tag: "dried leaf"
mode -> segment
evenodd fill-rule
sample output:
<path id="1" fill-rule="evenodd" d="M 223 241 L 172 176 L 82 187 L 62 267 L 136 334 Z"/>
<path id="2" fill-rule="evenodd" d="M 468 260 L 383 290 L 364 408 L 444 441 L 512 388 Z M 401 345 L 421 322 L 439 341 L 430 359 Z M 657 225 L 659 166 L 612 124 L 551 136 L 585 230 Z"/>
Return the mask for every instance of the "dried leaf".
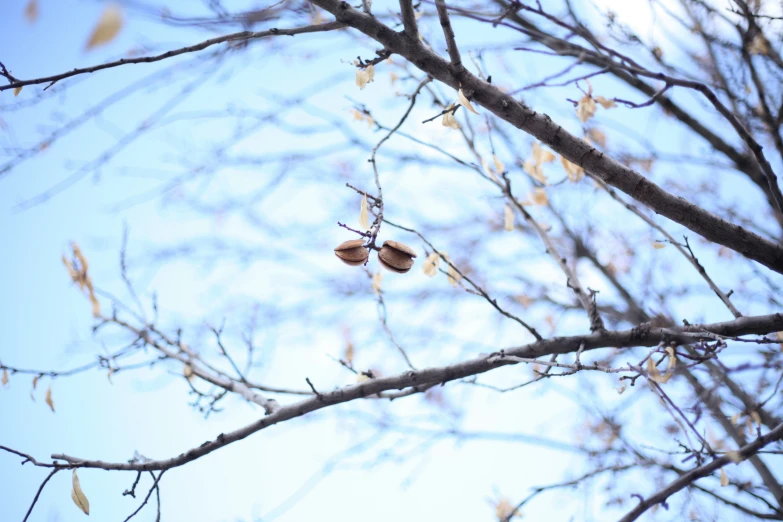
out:
<path id="1" fill-rule="evenodd" d="M 396 73 L 392 72 L 390 74 L 390 81 L 391 85 L 393 85 L 398 81 L 399 77 Z"/>
<path id="2" fill-rule="evenodd" d="M 38 18 L 39 13 L 37 0 L 29 0 L 24 12 L 26 20 L 30 23 L 35 23 Z"/>
<path id="3" fill-rule="evenodd" d="M 580 99 L 577 105 L 576 109 L 576 113 L 579 119 L 584 123 L 594 116 L 597 107 L 595 101 L 590 94 L 586 94 L 585 96 Z"/>
<path id="4" fill-rule="evenodd" d="M 733 426 L 737 426 L 739 422 L 739 419 L 741 415 L 740 413 L 735 413 L 737 414 L 732 415 L 731 419 L 731 423 Z"/>
<path id="5" fill-rule="evenodd" d="M 658 60 L 662 59 L 663 55 L 664 54 L 662 49 L 658 46 L 657 46 L 653 48 L 652 53 Z"/>
<path id="6" fill-rule="evenodd" d="M 543 184 L 547 183 L 546 177 L 540 165 L 537 165 L 533 162 L 529 160 L 526 160 L 523 165 L 523 169 L 533 178 Z"/>
<path id="7" fill-rule="evenodd" d="M 9 374 L 7 370 L 7 369 L 4 368 L 3 371 L 2 378 L 0 381 L 1 382 L 3 386 L 7 386 L 7 385 L 9 381 Z"/>
<path id="8" fill-rule="evenodd" d="M 651 355 L 647 362 L 647 370 L 649 375 L 651 379 L 657 382 L 661 379 L 661 375 L 654 362 Z"/>
<path id="9" fill-rule="evenodd" d="M 514 231 L 514 215 L 513 211 L 509 205 L 506 205 L 504 211 L 504 231 Z"/>
<path id="10" fill-rule="evenodd" d="M 462 278 L 462 276 L 454 267 L 449 257 L 445 252 L 441 252 L 444 259 L 448 264 L 447 277 L 449 284 L 455 287 L 458 285 Z"/>
<path id="11" fill-rule="evenodd" d="M 425 260 L 422 267 L 424 274 L 429 277 L 433 277 L 437 272 L 438 267 L 440 262 L 440 256 L 436 253 L 431 253 Z"/>
<path id="12" fill-rule="evenodd" d="M 602 96 L 596 96 L 595 101 L 599 103 L 604 109 L 611 109 L 616 107 L 616 102 L 612 99 L 608 99 Z"/>
<path id="13" fill-rule="evenodd" d="M 532 151 L 533 159 L 535 164 L 540 165 L 547 163 L 553 162 L 556 158 L 555 154 L 548 150 L 542 148 L 539 142 L 535 141 L 532 147 Z"/>
<path id="14" fill-rule="evenodd" d="M 86 45 L 86 51 L 108 43 L 114 39 L 120 31 L 123 25 L 123 14 L 121 6 L 117 4 L 109 4 L 104 10 L 89 39 Z"/>
<path id="15" fill-rule="evenodd" d="M 23 87 L 21 86 L 14 88 L 14 96 L 17 97 L 21 92 Z"/>
<path id="16" fill-rule="evenodd" d="M 769 43 L 762 33 L 758 33 L 753 39 L 750 44 L 748 48 L 749 53 L 753 55 L 768 55 L 770 51 Z"/>
<path id="17" fill-rule="evenodd" d="M 343 359 L 350 365 L 352 365 L 354 360 L 355 352 L 355 348 L 351 338 L 351 334 L 350 330 L 346 327 L 343 331 L 345 342 L 345 347 L 343 355 Z"/>
<path id="18" fill-rule="evenodd" d="M 607 140 L 605 134 L 600 130 L 596 128 L 591 128 L 587 134 L 590 139 L 594 142 L 601 146 L 602 148 L 606 148 Z"/>
<path id="19" fill-rule="evenodd" d="M 373 275 L 372 280 L 372 285 L 373 291 L 377 294 L 381 294 L 381 289 L 383 274 L 380 270 L 375 274 Z"/>
<path id="20" fill-rule="evenodd" d="M 495 514 L 499 522 L 504 522 L 509 519 L 515 517 L 521 517 L 520 513 L 510 502 L 507 498 L 503 497 L 494 503 L 493 507 L 495 508 Z"/>
<path id="21" fill-rule="evenodd" d="M 374 65 L 369 65 L 364 68 L 357 68 L 356 73 L 356 83 L 360 89 L 364 89 L 368 83 L 372 81 L 374 77 Z"/>
<path id="22" fill-rule="evenodd" d="M 754 410 L 750 412 L 750 416 L 752 419 L 754 421 L 760 430 L 762 423 L 760 416 L 758 412 Z"/>
<path id="23" fill-rule="evenodd" d="M 525 295 L 517 295 L 516 297 L 515 295 L 515 300 L 522 306 L 526 309 L 533 303 L 533 300 L 529 297 Z"/>
<path id="24" fill-rule="evenodd" d="M 52 411 L 53 412 L 55 412 L 55 409 L 53 403 L 51 385 L 50 385 L 47 390 L 45 397 L 45 401 Z"/>
<path id="25" fill-rule="evenodd" d="M 92 313 L 94 318 L 97 318 L 101 316 L 100 309 L 100 304 L 96 297 L 92 288 L 89 288 L 89 298 L 91 302 L 92 306 Z"/>
<path id="26" fill-rule="evenodd" d="M 499 159 L 496 155 L 493 155 L 493 160 L 495 167 L 496 171 L 499 175 L 506 171 L 505 170 L 505 166 L 504 165 Z"/>
<path id="27" fill-rule="evenodd" d="M 191 383 L 194 377 L 194 372 L 192 366 L 188 363 L 186 363 L 183 368 L 183 376 Z"/>
<path id="28" fill-rule="evenodd" d="M 667 372 L 673 373 L 676 366 L 677 358 L 676 360 L 676 355 L 675 351 L 673 347 L 668 347 L 664 350 L 668 353 L 668 361 Z"/>
<path id="29" fill-rule="evenodd" d="M 581 167 L 571 162 L 564 157 L 561 156 L 561 163 L 568 176 L 569 180 L 573 182 L 577 182 L 581 180 L 584 176 L 584 169 Z"/>
<path id="30" fill-rule="evenodd" d="M 742 458 L 739 452 L 735 450 L 734 451 L 730 451 L 726 452 L 726 457 L 734 463 L 737 464 L 741 462 Z"/>
<path id="31" fill-rule="evenodd" d="M 71 497 L 75 504 L 87 515 L 89 515 L 89 502 L 81 488 L 77 473 L 74 468 L 72 478 L 72 488 Z"/>
<path id="32" fill-rule="evenodd" d="M 666 245 L 663 243 L 655 241 L 655 242 L 652 243 L 653 248 L 656 249 L 661 249 L 665 248 Z"/>
<path id="33" fill-rule="evenodd" d="M 461 88 L 458 91 L 458 98 L 461 105 L 471 112 L 475 114 L 479 114 L 464 94 Z"/>
<path id="34" fill-rule="evenodd" d="M 443 114 L 442 125 L 455 130 L 460 130 L 461 126 L 457 120 L 456 120 L 452 111 L 449 111 Z"/>
<path id="35" fill-rule="evenodd" d="M 722 468 L 721 467 L 720 474 L 720 485 L 721 487 L 725 487 L 729 485 L 729 479 L 724 469 Z"/>
<path id="36" fill-rule="evenodd" d="M 360 209 L 359 221 L 360 227 L 365 230 L 369 230 L 370 228 L 368 209 L 368 205 L 367 196 L 365 195 L 361 202 Z"/>
<path id="37" fill-rule="evenodd" d="M 365 372 L 360 372 L 357 376 L 356 382 L 358 383 L 362 383 L 368 381 L 372 377 L 368 376 Z"/>
<path id="38" fill-rule="evenodd" d="M 546 205 L 548 202 L 548 198 L 546 192 L 544 188 L 535 188 L 531 196 L 531 200 L 533 204 L 540 205 Z"/>

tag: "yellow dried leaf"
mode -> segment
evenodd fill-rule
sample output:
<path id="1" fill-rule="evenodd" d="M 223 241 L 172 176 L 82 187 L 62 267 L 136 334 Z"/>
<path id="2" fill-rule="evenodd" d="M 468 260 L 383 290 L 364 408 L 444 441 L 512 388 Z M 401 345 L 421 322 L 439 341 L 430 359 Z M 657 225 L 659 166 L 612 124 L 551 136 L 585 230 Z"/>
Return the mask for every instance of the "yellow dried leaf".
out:
<path id="1" fill-rule="evenodd" d="M 665 248 L 666 245 L 663 243 L 655 241 L 655 242 L 652 243 L 653 248 L 656 249 L 661 249 Z"/>
<path id="2" fill-rule="evenodd" d="M 653 48 L 652 52 L 655 57 L 660 60 L 663 56 L 663 50 L 658 46 L 657 46 Z"/>
<path id="3" fill-rule="evenodd" d="M 587 122 L 590 118 L 594 116 L 597 107 L 595 101 L 590 94 L 586 94 L 585 96 L 580 99 L 577 105 L 576 109 L 576 113 L 578 117 L 583 123 Z"/>
<path id="4" fill-rule="evenodd" d="M 72 488 L 71 497 L 77 507 L 87 515 L 89 515 L 89 502 L 84 493 L 81 487 L 77 474 L 76 470 L 74 468 L 72 478 Z"/>
<path id="5" fill-rule="evenodd" d="M 186 363 L 183 368 L 183 376 L 191 383 L 194 377 L 194 372 L 192 366 L 188 363 Z"/>
<path id="6" fill-rule="evenodd" d="M 343 359 L 350 365 L 352 365 L 354 360 L 355 352 L 355 347 L 353 343 L 351 337 L 349 328 L 344 328 L 343 333 L 345 341 L 345 347 L 343 355 Z"/>
<path id="7" fill-rule="evenodd" d="M 547 195 L 545 189 L 541 188 L 535 188 L 531 196 L 531 200 L 533 204 L 540 205 L 547 205 L 548 201 Z"/>
<path id="8" fill-rule="evenodd" d="M 104 10 L 89 39 L 86 45 L 86 51 L 108 43 L 114 39 L 120 31 L 123 25 L 123 13 L 120 4 L 109 4 Z"/>
<path id="9" fill-rule="evenodd" d="M 458 98 L 461 105 L 471 112 L 475 114 L 479 114 L 464 94 L 461 88 L 458 91 Z"/>
<path id="10" fill-rule="evenodd" d="M 113 385 L 112 376 L 112 374 L 116 372 L 117 371 L 113 368 L 110 368 L 108 372 L 107 373 L 107 379 L 111 385 Z"/>
<path id="11" fill-rule="evenodd" d="M 720 474 L 720 485 L 721 487 L 725 487 L 729 485 L 729 479 L 724 469 L 722 468 L 721 467 Z"/>
<path id="12" fill-rule="evenodd" d="M 55 412 L 55 409 L 53 403 L 51 385 L 50 385 L 47 390 L 45 397 L 45 401 L 52 411 L 53 412 Z"/>
<path id="13" fill-rule="evenodd" d="M 493 155 L 493 160 L 495 167 L 496 171 L 499 175 L 506 171 L 505 170 L 505 166 L 504 165 L 499 159 L 496 155 Z"/>
<path id="14" fill-rule="evenodd" d="M 726 457 L 734 463 L 737 464 L 741 462 L 742 458 L 739 452 L 735 450 L 734 451 L 730 451 L 726 452 Z"/>
<path id="15" fill-rule="evenodd" d="M 14 88 L 14 95 L 15 97 L 19 95 L 21 92 L 23 87 L 21 86 L 19 87 Z"/>
<path id="16" fill-rule="evenodd" d="M 429 277 L 433 277 L 437 272 L 438 267 L 440 262 L 440 256 L 436 253 L 431 253 L 425 260 L 422 267 L 423 273 Z"/>
<path id="17" fill-rule="evenodd" d="M 751 419 L 752 418 L 753 422 L 755 422 L 759 429 L 760 427 L 761 429 L 762 422 L 759 413 L 756 411 L 751 411 L 750 414 Z"/>
<path id="18" fill-rule="evenodd" d="M 654 362 L 651 355 L 647 362 L 647 370 L 649 375 L 651 379 L 657 382 L 661 379 L 661 375 Z"/>
<path id="19" fill-rule="evenodd" d="M 591 128 L 587 134 L 591 140 L 599 145 L 603 148 L 605 148 L 607 143 L 606 137 L 604 133 L 600 130 L 596 128 Z"/>
<path id="20" fill-rule="evenodd" d="M 356 382 L 358 383 L 362 383 L 367 381 L 371 379 L 366 373 L 362 372 L 360 372 L 357 376 Z"/>
<path id="21" fill-rule="evenodd" d="M 399 78 L 397 74 L 393 72 L 391 72 L 390 75 L 390 81 L 391 85 L 394 85 Z"/>
<path id="22" fill-rule="evenodd" d="M 455 130 L 460 130 L 461 126 L 454 116 L 453 112 L 449 111 L 443 114 L 442 125 Z"/>
<path id="23" fill-rule="evenodd" d="M 373 275 L 372 280 L 372 286 L 373 290 L 376 294 L 380 294 L 381 292 L 381 288 L 383 276 L 383 273 L 380 271 Z"/>
<path id="24" fill-rule="evenodd" d="M 442 256 L 448 264 L 447 277 L 449 284 L 455 287 L 458 285 L 462 278 L 462 276 L 452 265 L 451 261 L 448 255 L 444 252 L 442 252 Z"/>
<path id="25" fill-rule="evenodd" d="M 533 143 L 532 149 L 532 153 L 534 164 L 541 165 L 547 163 L 553 162 L 557 157 L 550 151 L 541 147 L 540 143 L 537 141 Z"/>
<path id="26" fill-rule="evenodd" d="M 499 522 L 503 522 L 511 518 L 516 517 L 520 517 L 521 515 L 517 509 L 513 506 L 507 498 L 503 497 L 494 503 L 495 514 Z"/>
<path id="27" fill-rule="evenodd" d="M 527 308 L 532 304 L 533 300 L 529 297 L 525 295 L 518 295 L 514 298 L 519 304 L 525 308 Z"/>
<path id="28" fill-rule="evenodd" d="M 616 102 L 612 99 L 608 99 L 602 96 L 596 96 L 595 101 L 601 105 L 604 109 L 611 109 L 616 107 Z"/>
<path id="29" fill-rule="evenodd" d="M 668 361 L 667 372 L 673 372 L 676 366 L 677 358 L 676 360 L 676 355 L 675 351 L 673 347 L 668 347 L 664 350 L 668 353 Z"/>
<path id="30" fill-rule="evenodd" d="M 352 115 L 354 120 L 360 121 L 364 120 L 365 117 L 363 113 L 362 113 L 356 109 L 352 109 L 351 113 Z"/>
<path id="31" fill-rule="evenodd" d="M 513 211 L 509 205 L 506 205 L 504 211 L 504 231 L 514 231 L 514 215 Z"/>
<path id="32" fill-rule="evenodd" d="M 1 382 L 3 386 L 6 386 L 8 384 L 9 380 L 9 375 L 7 369 L 4 368 L 3 371 Z"/>
<path id="33" fill-rule="evenodd" d="M 561 156 L 561 163 L 570 181 L 577 182 L 584 177 L 584 169 L 581 167 L 571 162 L 564 157 Z"/>
<path id="34" fill-rule="evenodd" d="M 39 375 L 35 377 L 34 376 L 32 383 L 32 390 L 34 391 L 36 389 L 38 381 L 40 380 L 41 376 Z"/>
<path id="35" fill-rule="evenodd" d="M 91 302 L 92 308 L 92 313 L 94 318 L 99 318 L 101 314 L 100 311 L 100 304 L 95 295 L 91 287 L 90 286 L 89 293 L 89 298 Z"/>
<path id="36" fill-rule="evenodd" d="M 546 177 L 541 166 L 536 164 L 529 160 L 526 160 L 523 165 L 524 171 L 530 175 L 534 179 L 538 181 L 543 184 L 547 183 Z"/>
<path id="37" fill-rule="evenodd" d="M 356 83 L 360 89 L 364 89 L 368 83 L 372 81 L 374 77 L 374 65 L 369 65 L 365 68 L 357 68 L 356 73 Z"/>
<path id="38" fill-rule="evenodd" d="M 361 202 L 360 208 L 359 223 L 361 228 L 365 230 L 369 230 L 370 226 L 369 220 L 367 195 L 365 195 Z"/>
<path id="39" fill-rule="evenodd" d="M 37 0 L 29 0 L 29 1 L 25 9 L 25 17 L 30 24 L 34 23 L 38 18 L 39 13 L 38 8 L 38 4 Z"/>
<path id="40" fill-rule="evenodd" d="M 770 50 L 769 43 L 762 33 L 758 33 L 752 40 L 748 48 L 749 53 L 755 55 L 768 55 Z"/>
<path id="41" fill-rule="evenodd" d="M 735 413 L 737 414 L 732 415 L 731 419 L 731 423 L 733 426 L 737 426 L 739 422 L 739 419 L 741 415 L 740 413 Z"/>

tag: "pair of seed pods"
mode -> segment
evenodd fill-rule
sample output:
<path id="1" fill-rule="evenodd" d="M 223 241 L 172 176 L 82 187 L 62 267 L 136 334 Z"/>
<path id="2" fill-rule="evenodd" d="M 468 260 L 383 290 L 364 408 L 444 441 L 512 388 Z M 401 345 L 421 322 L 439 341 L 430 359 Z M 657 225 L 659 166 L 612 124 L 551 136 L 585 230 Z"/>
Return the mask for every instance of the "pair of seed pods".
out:
<path id="1" fill-rule="evenodd" d="M 414 250 L 405 244 L 394 241 L 388 240 L 384 242 L 378 254 L 379 261 L 384 268 L 397 273 L 405 273 L 409 271 L 413 265 L 416 254 Z M 352 266 L 358 266 L 364 264 L 367 260 L 369 256 L 369 251 L 364 245 L 365 241 L 362 239 L 357 239 L 344 242 L 334 249 L 336 256 L 345 263 Z"/>

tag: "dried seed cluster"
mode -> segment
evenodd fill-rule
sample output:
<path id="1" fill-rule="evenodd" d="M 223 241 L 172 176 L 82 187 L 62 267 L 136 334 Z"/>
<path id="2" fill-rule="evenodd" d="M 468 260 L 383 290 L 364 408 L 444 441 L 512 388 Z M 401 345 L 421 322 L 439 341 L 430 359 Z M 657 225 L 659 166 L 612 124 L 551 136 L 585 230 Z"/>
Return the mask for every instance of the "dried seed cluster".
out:
<path id="1" fill-rule="evenodd" d="M 412 268 L 416 254 L 412 248 L 402 243 L 388 240 L 384 242 L 378 254 L 378 258 L 381 265 L 385 268 L 393 272 L 400 273 L 406 273 Z M 369 256 L 369 252 L 368 248 L 364 246 L 364 240 L 358 239 L 344 242 L 334 249 L 336 256 L 345 263 L 352 266 L 359 266 L 365 263 Z"/>

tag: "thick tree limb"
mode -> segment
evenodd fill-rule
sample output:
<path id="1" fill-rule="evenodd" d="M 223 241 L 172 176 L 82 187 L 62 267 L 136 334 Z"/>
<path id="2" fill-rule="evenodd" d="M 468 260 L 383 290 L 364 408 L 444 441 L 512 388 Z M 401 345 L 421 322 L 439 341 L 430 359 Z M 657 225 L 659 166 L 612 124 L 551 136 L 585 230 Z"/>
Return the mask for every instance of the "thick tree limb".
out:
<path id="1" fill-rule="evenodd" d="M 50 458 L 67 463 L 37 463 L 36 465 L 47 467 L 84 467 L 110 470 L 149 471 L 165 470 L 183 465 L 271 426 L 328 407 L 375 395 L 388 390 L 418 389 L 475 375 L 515 363 L 503 355 L 525 358 L 538 358 L 543 356 L 577 352 L 582 346 L 582 351 L 611 347 L 654 346 L 665 339 L 685 344 L 699 341 L 699 334 L 733 337 L 750 334 L 759 334 L 783 329 L 783 312 L 762 316 L 744 317 L 727 322 L 669 328 L 652 327 L 649 323 L 630 330 L 618 331 L 605 331 L 586 335 L 567 337 L 556 337 L 505 350 L 501 352 L 446 366 L 410 371 L 396 376 L 374 379 L 362 383 L 341 388 L 282 407 L 253 423 L 232 432 L 218 435 L 215 439 L 170 459 L 139 462 L 126 462 L 114 463 L 97 460 L 88 460 L 56 453 Z"/>
<path id="2" fill-rule="evenodd" d="M 657 212 L 714 242 L 732 249 L 783 275 L 783 248 L 739 226 L 728 222 L 680 197 L 670 194 L 638 173 L 604 154 L 583 140 L 569 133 L 545 114 L 537 112 L 466 70 L 456 73 L 449 63 L 419 42 L 393 30 L 377 20 L 354 9 L 348 3 L 335 0 L 311 0 L 317 5 L 333 14 L 338 21 L 354 28 L 378 41 L 386 49 L 407 59 L 424 72 L 455 89 L 461 88 L 468 96 L 500 118 L 533 136 L 569 160 Z"/>
<path id="3" fill-rule="evenodd" d="M 723 456 L 712 461 L 685 474 L 667 486 L 648 498 L 642 501 L 632 510 L 623 517 L 619 522 L 630 522 L 637 519 L 646 511 L 655 505 L 665 501 L 672 495 L 690 485 L 695 481 L 711 474 L 725 465 L 732 463 L 731 457 Z M 738 450 L 739 455 L 744 459 L 748 458 L 756 454 L 759 450 L 772 442 L 783 439 L 783 423 L 771 431 L 748 444 Z"/>

